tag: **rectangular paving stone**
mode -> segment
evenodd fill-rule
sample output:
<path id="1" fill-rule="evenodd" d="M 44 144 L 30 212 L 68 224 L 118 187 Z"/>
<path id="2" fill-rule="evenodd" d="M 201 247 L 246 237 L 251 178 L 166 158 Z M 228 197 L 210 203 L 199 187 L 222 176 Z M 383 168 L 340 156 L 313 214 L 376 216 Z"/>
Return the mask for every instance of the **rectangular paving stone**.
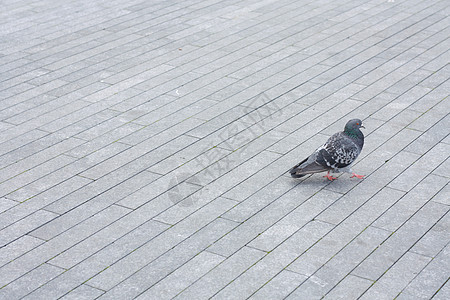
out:
<path id="1" fill-rule="evenodd" d="M 339 200 L 342 195 L 325 190 L 320 190 L 303 202 L 299 201 L 300 205 L 272 226 L 260 234 L 248 244 L 255 248 L 269 252 L 271 251 L 286 239 L 298 230 L 313 220 L 319 215 L 321 211 L 325 209 L 332 203 Z"/>
<path id="2" fill-rule="evenodd" d="M 286 296 L 299 285 L 307 279 L 306 276 L 285 270 L 283 270 L 276 276 L 250 297 L 249 299 L 266 299 L 273 298 L 280 299 Z"/>
<path id="3" fill-rule="evenodd" d="M 2 213 L 15 206 L 19 204 L 18 202 L 9 199 L 2 197 L 4 198 L 0 198 L 0 213 Z"/>
<path id="4" fill-rule="evenodd" d="M 61 299 L 67 300 L 86 299 L 91 299 L 96 298 L 102 295 L 104 292 L 100 290 L 96 289 L 85 284 L 84 284 L 80 286 L 71 291 L 62 297 Z"/>
<path id="5" fill-rule="evenodd" d="M 447 239 L 446 236 L 448 232 L 449 215 L 447 214 L 433 226 L 412 248 L 410 251 L 422 255 L 432 257 L 436 257 L 441 250 L 446 246 Z"/>
<path id="6" fill-rule="evenodd" d="M 405 146 L 409 144 L 417 138 L 420 134 L 420 132 L 408 129 L 402 129 L 402 126 L 387 123 L 380 127 L 380 130 L 373 132 L 371 137 L 367 139 L 367 144 L 364 148 L 369 151 L 373 151 L 367 154 L 364 150 L 360 155 L 368 157 L 358 162 L 358 168 L 361 168 L 369 170 L 375 170 L 380 168 L 383 164 L 387 164 L 393 160 L 397 154 L 403 156 L 409 155 L 410 159 L 407 160 L 410 164 L 419 158 L 419 155 L 412 153 L 404 152 L 406 153 L 401 152 Z"/>
<path id="7" fill-rule="evenodd" d="M 3 274 L 1 281 L 2 286 L 19 277 L 27 273 L 53 257 L 57 254 L 69 248 L 78 242 L 119 218 L 124 209 L 116 206 L 106 210 L 98 214 L 84 223 L 74 227 L 58 237 L 34 249 L 26 254 L 6 265 L 0 270 Z M 45 293 L 45 290 L 39 289 L 36 293 Z"/>
<path id="8" fill-rule="evenodd" d="M 203 276 L 220 263 L 226 259 L 221 256 L 205 251 L 195 256 L 194 258 L 179 268 L 174 272 L 152 287 L 141 294 L 137 298 L 145 299 L 152 298 L 172 298 Z"/>
<path id="9" fill-rule="evenodd" d="M 130 35 L 124 38 L 102 44 L 98 46 L 87 51 L 81 52 L 77 54 L 67 57 L 45 67 L 51 70 L 56 70 L 62 67 L 77 61 L 88 58 L 96 54 L 101 53 L 112 47 L 118 46 L 122 43 L 130 42 L 141 37 L 137 35 Z"/>
<path id="10" fill-rule="evenodd" d="M 64 106 L 70 100 L 75 101 L 74 96 L 80 96 L 80 92 L 72 92 L 60 97 L 59 98 L 53 95 L 50 95 L 51 91 L 47 93 L 39 95 L 30 99 L 20 103 L 2 112 L 7 118 L 8 122 L 15 124 L 22 124 L 29 120 L 35 118 L 41 114 L 49 113 L 52 109 L 55 109 Z M 18 112 L 14 110 L 19 109 Z"/>
<path id="11" fill-rule="evenodd" d="M 445 136 L 447 135 L 444 128 L 447 128 L 450 122 L 450 117 L 445 117 L 429 129 L 404 150 L 420 154 L 424 154 L 428 151 L 438 143 L 442 141 Z"/>
<path id="12" fill-rule="evenodd" d="M 73 164 L 68 165 L 29 184 L 7 195 L 12 198 L 22 202 L 30 199 L 38 195 L 51 189 L 56 193 L 60 188 L 63 192 L 65 187 L 67 192 L 71 192 L 70 188 L 75 189 L 77 189 L 84 185 L 89 183 L 91 180 L 77 176 L 73 176 L 73 174 L 77 174 L 85 168 L 85 163 L 74 162 Z M 66 186 L 71 186 L 69 188 Z"/>
<path id="13" fill-rule="evenodd" d="M 59 276 L 45 286 L 41 288 L 42 291 L 36 291 L 32 296 L 37 297 L 39 292 L 42 296 L 50 294 L 55 297 L 65 295 L 68 291 L 72 291 L 92 277 L 106 269 L 111 265 L 141 246 L 169 227 L 158 222 L 149 221 L 143 224 L 134 230 L 130 232 L 80 263 L 76 265 Z M 88 286 L 95 291 L 102 291 L 90 286 Z"/>
<path id="14" fill-rule="evenodd" d="M 59 87 L 64 85 L 68 83 L 67 82 L 62 80 L 52 80 L 54 81 L 43 83 L 43 84 L 33 88 L 25 91 L 21 93 L 16 94 L 13 96 L 8 98 L 8 107 L 21 102 L 27 100 L 45 93 Z"/>
<path id="15" fill-rule="evenodd" d="M 68 155 L 75 157 L 80 158 L 84 157 L 94 152 L 102 149 L 115 142 L 121 138 L 141 129 L 143 127 L 136 124 L 128 123 L 115 129 L 110 132 L 103 135 L 95 139 L 90 140 L 90 141 L 71 150 L 65 153 Z"/>
<path id="16" fill-rule="evenodd" d="M 247 297 L 251 295 L 261 286 L 284 269 L 302 253 L 303 253 L 315 243 L 327 232 L 331 229 L 329 224 L 318 221 L 312 221 L 288 239 L 278 247 L 269 253 L 238 278 L 231 283 L 216 295 L 217 298 L 226 299 L 243 297 Z"/>
<path id="17" fill-rule="evenodd" d="M 242 273 L 249 267 L 264 256 L 264 252 L 248 247 L 243 247 L 243 248 L 227 259 L 215 268 L 179 294 L 175 299 L 191 299 L 194 297 L 205 299 L 215 295 L 217 292 Z"/>
<path id="18" fill-rule="evenodd" d="M 249 135 L 243 146 L 237 149 L 217 162 L 208 162 L 209 164 L 208 168 L 202 167 L 202 171 L 197 174 L 198 179 L 205 184 L 211 182 L 216 179 L 220 181 L 214 181 L 214 186 L 220 186 L 220 191 L 213 191 L 218 196 L 230 189 L 234 185 L 253 174 L 254 174 L 254 170 L 261 164 L 268 165 L 279 157 L 279 155 L 275 153 L 263 150 L 276 140 L 276 134 L 269 134 L 257 138 L 253 135 Z M 235 146 L 236 141 L 230 139 L 230 148 Z M 195 171 L 200 166 L 193 166 Z M 226 174 L 226 176 L 219 179 L 217 178 Z"/>
<path id="19" fill-rule="evenodd" d="M 196 125 L 192 125 L 199 122 L 197 120 L 189 119 L 179 124 L 164 132 L 152 137 L 133 147 L 128 151 L 122 153 L 111 158 L 89 170 L 84 175 L 88 177 L 90 176 L 97 178 L 115 170 L 119 164 L 119 166 L 124 165 L 144 155 L 149 155 L 153 158 L 153 162 L 155 163 L 169 155 L 167 153 L 157 151 L 158 155 L 163 155 L 158 160 L 154 152 L 150 154 L 150 152 L 155 150 L 158 146 L 168 147 L 171 145 L 166 143 L 174 139 L 173 134 L 180 135 L 179 140 L 184 140 L 184 143 L 180 143 L 186 146 L 197 139 L 181 136 L 180 128 L 183 128 L 187 131 Z M 126 143 L 128 141 L 122 140 Z"/>
<path id="20" fill-rule="evenodd" d="M 376 211 L 379 216 L 405 194 L 403 192 L 393 189 L 383 188 L 386 182 L 379 181 L 383 177 L 389 180 L 386 175 L 385 176 L 382 168 L 376 175 L 380 178 L 379 180 L 369 181 L 362 182 L 330 207 L 319 215 L 318 219 L 334 224 L 338 224 L 350 216 L 356 211 L 360 214 L 364 214 L 369 216 Z M 392 161 L 392 165 L 389 167 L 397 167 L 397 162 Z M 376 206 L 372 203 L 377 203 L 377 206 Z M 395 173 L 391 175 L 395 176 Z"/>
<path id="21" fill-rule="evenodd" d="M 30 194 L 34 197 L 30 201 L 26 201 L 6 212 L 3 216 L 10 223 L 17 221 L 38 210 L 53 202 L 60 198 L 61 193 L 69 193 L 73 191 L 83 187 L 92 181 L 78 176 L 75 176 L 64 182 L 58 185 L 56 185 L 41 193 L 37 195 L 31 194 L 36 192 L 32 189 L 23 191 L 26 193 L 20 193 L 16 196 L 26 200 Z M 7 224 L 6 222 L 2 221 L 1 223 L 2 225 Z M 14 193 L 10 195 L 14 195 Z"/>
<path id="22" fill-rule="evenodd" d="M 281 194 L 291 189 L 293 185 L 292 182 L 288 182 L 282 177 L 278 178 L 266 186 L 262 188 L 257 192 L 224 214 L 223 217 L 238 222 L 243 222 L 262 209 L 269 204 Z"/>
<path id="23" fill-rule="evenodd" d="M 329 260 L 329 258 L 334 256 L 342 249 L 357 235 L 363 232 L 376 216 L 371 216 L 372 220 L 367 218 L 365 213 L 360 214 L 356 214 L 352 215 L 336 227 L 322 239 L 319 243 L 314 246 L 314 251 L 307 252 L 303 260 L 298 260 L 288 268 L 303 274 L 310 275 L 317 271 L 324 264 Z M 390 234 L 386 231 L 386 235 Z"/>
<path id="24" fill-rule="evenodd" d="M 2 150 L 0 153 L 2 155 L 6 154 L 27 144 L 34 141 L 36 139 L 38 139 L 47 135 L 47 133 L 43 131 L 39 130 L 33 130 L 26 133 L 15 138 L 9 140 L 2 145 Z"/>
<path id="25" fill-rule="evenodd" d="M 420 98 L 431 90 L 427 88 L 419 88 L 416 87 L 412 89 L 400 96 L 373 115 L 372 117 L 387 121 L 392 118 L 401 112 L 416 100 Z M 416 118 L 420 116 L 417 114 Z M 419 90 L 418 92 L 413 89 Z"/>
<path id="26" fill-rule="evenodd" d="M 74 137 L 84 140 L 90 141 L 107 134 L 112 131 L 128 123 L 128 120 L 124 120 L 119 117 L 121 116 L 117 116 L 96 125 L 79 133 Z M 136 126 L 142 126 L 137 124 L 130 124 Z M 115 112 L 114 110 L 111 111 Z M 116 141 L 117 139 L 113 140 Z"/>
<path id="27" fill-rule="evenodd" d="M 447 299 L 450 294 L 450 291 L 448 281 L 444 284 L 434 296 L 434 299 L 440 300 Z"/>
<path id="28" fill-rule="evenodd" d="M 440 176 L 446 177 L 445 176 L 444 169 L 445 171 L 448 167 L 450 163 L 450 160 L 448 159 L 447 159 L 437 168 L 433 171 L 433 174 Z"/>
<path id="29" fill-rule="evenodd" d="M 424 80 L 420 82 L 420 85 L 428 87 L 434 88 L 447 81 L 448 77 L 444 74 L 448 73 L 448 67 L 444 67 L 438 71 L 431 74 L 425 78 L 424 79 Z"/>
<path id="30" fill-rule="evenodd" d="M 263 161 L 267 162 L 272 160 L 274 156 L 277 157 L 277 155 L 269 152 L 262 152 L 261 154 L 251 159 L 231 173 L 227 173 L 226 177 L 221 177 L 213 183 L 210 190 L 203 189 L 194 194 L 192 199 L 196 202 L 191 206 L 187 207 L 184 211 L 180 211 L 175 207 L 166 211 L 157 218 L 158 220 L 172 224 L 183 218 L 184 215 L 207 203 L 221 194 L 225 191 L 229 185 L 240 181 L 242 177 L 248 176 L 248 173 L 252 173 L 253 167 L 255 165 L 260 165 Z M 189 183 L 198 184 L 202 185 L 208 183 L 200 177 L 194 177 L 195 179 L 190 180 Z M 221 183 L 226 180 L 228 181 L 227 185 Z"/>
<path id="31" fill-rule="evenodd" d="M 448 205 L 449 201 L 448 194 L 449 196 L 450 189 L 450 185 L 447 184 L 432 200 L 439 203 Z"/>
<path id="32" fill-rule="evenodd" d="M 13 299 L 26 298 L 26 295 L 37 289 L 60 274 L 64 272 L 64 269 L 44 263 L 31 271 L 0 290 L 0 297 L 7 299 Z"/>
<path id="33" fill-rule="evenodd" d="M 391 299 L 396 297 L 403 289 L 416 275 L 419 272 L 430 262 L 431 258 L 408 252 L 397 262 L 361 296 L 361 299 L 373 299 L 374 296 L 378 299 Z"/>
<path id="34" fill-rule="evenodd" d="M 5 119 L 9 123 L 16 124 L 20 124 L 24 123 L 28 119 L 33 118 L 41 112 L 47 112 L 50 108 L 55 106 L 55 101 L 56 97 L 47 94 L 43 94 L 38 96 L 1 111 L 0 113 Z"/>
<path id="35" fill-rule="evenodd" d="M 142 223 L 142 219 L 138 218 L 133 219 L 127 214 L 126 216 L 107 227 L 101 230 L 80 243 L 77 244 L 68 250 L 58 255 L 50 260 L 53 265 L 59 266 L 68 269 L 85 259 L 94 253 L 102 249 L 122 235 L 133 228 Z M 123 212 L 125 214 L 130 211 L 125 208 L 119 207 Z"/>
<path id="36" fill-rule="evenodd" d="M 406 296 L 414 297 L 418 299 L 428 299 L 434 296 L 438 292 L 448 279 L 447 274 L 446 275 L 449 265 L 448 258 L 449 254 L 448 245 L 418 274 L 401 293 L 400 296 Z"/>
<path id="37" fill-rule="evenodd" d="M 175 225 L 168 231 L 148 243 L 106 270 L 94 278 L 90 280 L 90 285 L 105 290 L 109 290 L 119 283 L 133 274 L 170 249 L 190 236 L 198 230 L 217 218 L 218 213 L 228 210 L 230 206 L 235 203 L 232 201 L 224 201 L 226 199 L 221 199 L 222 201 L 214 201 L 194 214 Z M 106 297 L 112 296 L 114 298 L 115 291 L 105 295 Z M 144 268 L 140 274 L 147 274 Z M 144 285 L 150 284 L 146 279 Z M 131 284 L 134 286 L 132 279 L 130 279 Z M 124 285 L 129 284 L 125 281 Z M 149 276 L 143 276 L 146 278 Z"/>
<path id="38" fill-rule="evenodd" d="M 5 228 L 1 229 L 1 233 L 0 244 L 3 247 L 23 236 L 31 231 L 52 220 L 58 217 L 58 215 L 54 213 L 42 210 L 39 210 L 22 219 L 17 222 L 12 224 Z"/>
<path id="39" fill-rule="evenodd" d="M 24 168 L 31 169 L 55 158 L 60 153 L 71 149 L 79 145 L 84 143 L 84 141 L 72 138 L 62 140 L 61 138 L 53 136 L 54 137 L 44 138 L 29 144 L 29 146 L 22 147 L 21 149 L 10 154 L 3 156 L 2 161 L 4 163 L 0 177 L 2 181 L 4 181 L 17 175 L 23 172 Z"/>
<path id="40" fill-rule="evenodd" d="M 206 247 L 211 241 L 224 234 L 229 230 L 230 226 L 234 226 L 231 221 L 221 220 L 218 219 L 199 231 L 190 239 L 186 240 L 155 260 L 128 279 L 119 284 L 118 288 L 111 291 L 105 295 L 108 298 L 115 298 L 116 292 L 121 293 L 120 287 L 127 286 L 133 286 L 135 290 L 134 295 L 135 296 L 144 291 L 151 286 L 164 278 L 178 267 L 182 266 L 186 262 L 195 256 Z M 129 251 L 134 251 L 134 249 L 130 247 Z M 118 255 L 114 255 L 115 257 L 119 257 Z M 188 251 L 185 249 L 191 249 Z M 154 270 L 160 270 L 157 272 Z"/>
<path id="41" fill-rule="evenodd" d="M 415 186 L 408 194 L 402 195 L 403 197 L 389 208 L 383 215 L 374 222 L 374 226 L 392 231 L 396 230 L 433 197 L 448 183 L 448 179 L 432 175 L 428 175 L 425 179 Z"/>
<path id="42" fill-rule="evenodd" d="M 356 299 L 373 284 L 373 281 L 352 275 L 348 275 L 340 282 L 328 293 L 325 295 L 324 299 L 347 299 L 349 298 Z"/>
<path id="43" fill-rule="evenodd" d="M 108 119 L 116 115 L 116 113 L 110 110 L 104 111 L 105 104 L 102 106 L 93 104 L 95 105 L 89 105 L 74 112 L 64 116 L 56 120 L 41 127 L 41 129 L 50 132 L 54 132 L 56 131 L 67 136 L 74 136 L 83 131 L 91 127 L 103 122 Z"/>
<path id="44" fill-rule="evenodd" d="M 256 215 L 249 219 L 232 232 L 231 232 L 226 236 L 210 247 L 209 251 L 226 256 L 230 255 L 254 239 L 276 221 L 282 218 L 282 216 L 289 212 L 299 205 L 299 197 L 306 199 L 316 192 L 320 188 L 316 187 L 316 190 L 310 191 L 306 195 L 295 189 L 290 189 L 289 191 L 266 207 Z"/>
<path id="45" fill-rule="evenodd" d="M 426 233 L 446 212 L 442 205 L 432 202 L 430 202 L 422 208 L 406 223 L 401 227 L 374 252 L 351 273 L 357 276 L 373 280 L 376 280 L 382 276 L 404 253 L 408 249 L 416 243 L 420 239 L 422 235 Z"/>
<path id="46" fill-rule="evenodd" d="M 133 88 L 131 88 L 120 92 L 107 99 L 116 98 L 122 99 L 110 107 L 112 110 L 124 112 L 128 110 L 139 106 L 144 104 L 153 102 L 153 98 L 157 95 L 150 91 L 143 91 Z"/>
<path id="47" fill-rule="evenodd" d="M 444 108 L 445 110 L 445 105 L 444 101 L 440 101 L 430 109 L 425 112 L 421 117 L 416 119 L 409 127 L 412 129 L 423 131 L 426 131 L 436 123 L 445 117 Z"/>
<path id="48" fill-rule="evenodd" d="M 123 197 L 131 192 L 131 187 L 135 181 L 140 181 L 139 177 L 133 177 L 137 172 L 131 168 L 126 170 L 123 169 L 114 173 L 109 177 L 102 180 L 95 181 L 84 188 L 79 190 L 65 198 L 61 199 L 61 203 L 55 202 L 56 205 L 52 205 L 46 209 L 63 214 L 60 218 L 37 229 L 32 234 L 45 239 L 50 239 L 77 224 L 87 219 L 118 201 Z M 95 198 L 96 201 L 87 201 Z"/>
<path id="49" fill-rule="evenodd" d="M 216 142 L 217 138 L 212 137 L 199 140 L 184 148 L 179 151 L 155 164 L 148 169 L 151 171 L 160 174 L 167 174 L 177 169 L 190 166 L 193 174 L 199 169 L 200 170 L 218 161 L 232 152 L 229 150 L 224 149 L 214 146 L 219 142 Z"/>
<path id="50" fill-rule="evenodd" d="M 306 252 L 306 257 L 300 256 L 295 265 L 295 263 L 289 267 L 289 270 L 298 272 L 303 274 L 311 276 L 289 296 L 293 299 L 306 294 L 315 299 L 322 297 L 326 294 L 344 278 L 362 261 L 373 251 L 379 246 L 390 233 L 386 231 L 372 227 L 368 227 L 344 248 L 338 253 L 320 267 L 314 274 L 310 271 L 314 269 L 307 265 L 313 263 L 310 258 L 315 256 L 315 248 L 313 247 Z"/>
<path id="51" fill-rule="evenodd" d="M 168 197 L 168 193 L 163 194 L 173 188 L 178 183 L 184 180 L 183 173 L 177 173 L 172 176 L 161 176 L 158 174 L 152 173 L 157 177 L 154 181 L 123 197 L 123 199 L 117 201 L 118 205 L 135 209 L 141 207 L 145 210 L 156 212 L 167 209 L 169 207 L 174 204 Z M 196 186 L 189 186 L 189 189 L 196 189 Z"/>
<path id="52" fill-rule="evenodd" d="M 426 172 L 430 172 L 446 159 L 448 157 L 443 153 L 448 153 L 449 148 L 447 144 L 440 143 L 434 147 L 410 167 L 402 173 L 402 174 L 389 184 L 389 186 L 400 190 L 408 191 L 416 185 L 426 174 Z M 414 180 L 410 179 L 414 177 Z M 408 178 L 408 180 L 404 179 Z"/>
<path id="53" fill-rule="evenodd" d="M 27 235 L 23 235 L 23 236 L 13 242 L 2 248 L 0 250 L 1 257 L 0 262 L 0 267 L 10 262 L 24 254 L 43 243 L 45 241 Z"/>

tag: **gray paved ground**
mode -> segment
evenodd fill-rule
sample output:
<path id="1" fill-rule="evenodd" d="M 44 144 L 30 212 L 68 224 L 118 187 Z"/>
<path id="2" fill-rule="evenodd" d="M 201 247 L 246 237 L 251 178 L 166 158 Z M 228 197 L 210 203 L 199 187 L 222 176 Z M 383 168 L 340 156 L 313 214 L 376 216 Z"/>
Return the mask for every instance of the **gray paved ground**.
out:
<path id="1" fill-rule="evenodd" d="M 450 299 L 450 256 L 449 174 L 450 163 L 449 70 L 449 2 L 412 0 L 281 0 L 209 0 L 203 1 L 83 0 L 69 1 L 1 0 L 0 34 L 0 299 L 170 299 L 320 299 Z M 361 181 L 344 174 L 334 183 L 316 175 L 298 181 L 286 175 L 286 171 L 354 117 L 365 120 L 366 145 L 354 169 L 367 177 Z"/>

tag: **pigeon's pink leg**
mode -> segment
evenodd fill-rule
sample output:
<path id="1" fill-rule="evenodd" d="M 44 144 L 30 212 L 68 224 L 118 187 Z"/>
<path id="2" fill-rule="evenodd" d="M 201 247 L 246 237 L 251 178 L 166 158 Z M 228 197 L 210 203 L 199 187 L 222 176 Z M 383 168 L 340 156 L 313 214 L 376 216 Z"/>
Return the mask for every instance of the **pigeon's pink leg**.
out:
<path id="1" fill-rule="evenodd" d="M 351 178 L 356 177 L 360 179 L 363 179 L 365 175 L 359 175 L 353 172 Z"/>
<path id="2" fill-rule="evenodd" d="M 331 181 L 332 181 L 338 178 L 336 177 L 334 177 L 330 175 L 330 171 L 328 171 L 327 175 L 323 176 L 324 177 L 325 177 Z"/>

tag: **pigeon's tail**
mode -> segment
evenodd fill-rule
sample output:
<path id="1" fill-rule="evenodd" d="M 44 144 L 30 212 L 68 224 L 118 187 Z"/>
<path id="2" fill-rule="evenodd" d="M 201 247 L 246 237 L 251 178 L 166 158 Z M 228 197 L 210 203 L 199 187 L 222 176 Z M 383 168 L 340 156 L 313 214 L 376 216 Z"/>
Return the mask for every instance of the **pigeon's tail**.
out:
<path id="1" fill-rule="evenodd" d="M 289 170 L 291 177 L 295 178 L 299 178 L 304 176 L 310 174 L 326 171 L 328 171 L 328 169 L 320 165 L 315 162 L 308 162 L 308 158 L 295 165 L 290 171 Z"/>
<path id="2" fill-rule="evenodd" d="M 300 178 L 308 174 L 297 174 L 295 170 L 293 169 L 290 170 L 291 177 L 296 178 Z"/>
<path id="3" fill-rule="evenodd" d="M 300 166 L 304 164 L 308 160 L 306 159 L 305 159 L 290 169 L 290 173 L 291 177 L 295 178 L 299 178 L 304 176 L 307 174 L 302 174 L 301 172 L 301 168 Z"/>

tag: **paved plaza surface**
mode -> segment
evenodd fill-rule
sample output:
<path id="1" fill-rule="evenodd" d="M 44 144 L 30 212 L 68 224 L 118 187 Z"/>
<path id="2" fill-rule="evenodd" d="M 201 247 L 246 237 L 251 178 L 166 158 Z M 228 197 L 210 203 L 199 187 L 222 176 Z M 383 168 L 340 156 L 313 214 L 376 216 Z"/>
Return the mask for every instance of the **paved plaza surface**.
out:
<path id="1" fill-rule="evenodd" d="M 449 1 L 409 0 L 150 0 L 39 0 L 1 0 L 0 27 L 0 299 L 310 299 L 450 299 L 450 187 L 450 133 Z M 294 180 L 286 172 L 354 118 L 364 120 L 365 146 L 353 169 L 365 179 L 350 178 L 350 174 L 341 174 L 331 183 L 320 173 Z"/>

